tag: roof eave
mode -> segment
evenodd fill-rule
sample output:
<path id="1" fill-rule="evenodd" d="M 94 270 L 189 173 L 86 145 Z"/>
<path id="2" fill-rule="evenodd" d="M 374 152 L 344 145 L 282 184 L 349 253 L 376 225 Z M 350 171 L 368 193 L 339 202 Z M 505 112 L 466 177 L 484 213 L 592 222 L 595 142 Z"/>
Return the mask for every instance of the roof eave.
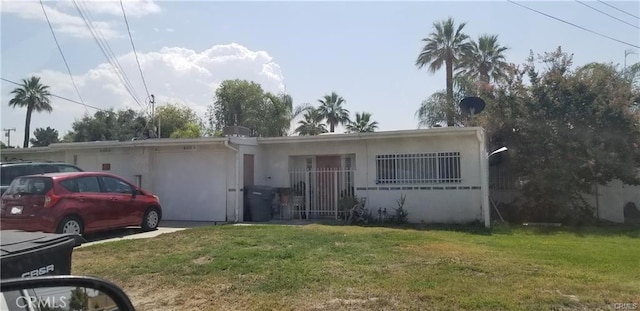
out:
<path id="1" fill-rule="evenodd" d="M 271 137 L 265 138 L 258 138 L 258 144 L 279 144 L 299 142 L 333 142 L 344 141 L 363 140 L 378 139 L 401 138 L 424 137 L 450 136 L 464 134 L 470 134 L 475 135 L 483 129 L 479 127 L 466 127 L 462 128 L 437 128 L 422 130 L 408 130 L 390 131 L 366 133 L 350 133 L 330 135 L 302 136 Z"/>

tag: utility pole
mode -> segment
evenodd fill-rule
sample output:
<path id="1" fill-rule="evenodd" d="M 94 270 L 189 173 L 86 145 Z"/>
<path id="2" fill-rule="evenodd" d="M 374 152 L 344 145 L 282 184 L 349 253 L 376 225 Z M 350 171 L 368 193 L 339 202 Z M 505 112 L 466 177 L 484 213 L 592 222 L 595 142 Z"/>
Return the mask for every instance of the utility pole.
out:
<path id="1" fill-rule="evenodd" d="M 627 56 L 632 54 L 636 54 L 638 53 L 631 49 L 627 49 L 626 51 L 625 49 L 624 65 L 623 69 L 623 73 L 626 74 L 627 62 Z"/>
<path id="2" fill-rule="evenodd" d="M 152 118 L 155 114 L 155 97 L 152 93 L 150 96 L 150 102 L 152 109 Z"/>
<path id="3" fill-rule="evenodd" d="M 151 105 L 151 119 L 152 129 L 156 135 L 157 134 L 159 138 L 159 135 L 157 128 L 156 130 L 155 121 L 155 97 L 152 93 L 149 97 L 149 101 Z"/>
<path id="4" fill-rule="evenodd" d="M 16 128 L 4 128 L 3 130 L 5 133 L 6 138 L 7 136 L 7 147 L 9 147 L 11 146 L 10 141 L 10 137 L 11 131 L 16 131 Z"/>

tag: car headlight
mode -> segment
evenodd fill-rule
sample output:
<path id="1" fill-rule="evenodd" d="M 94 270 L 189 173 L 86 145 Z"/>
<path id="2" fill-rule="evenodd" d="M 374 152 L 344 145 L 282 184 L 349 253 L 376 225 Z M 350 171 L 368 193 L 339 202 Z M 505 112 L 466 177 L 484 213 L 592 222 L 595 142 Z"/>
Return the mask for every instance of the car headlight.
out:
<path id="1" fill-rule="evenodd" d="M 158 196 L 157 195 L 153 195 L 154 198 L 159 202 L 160 201 Z"/>

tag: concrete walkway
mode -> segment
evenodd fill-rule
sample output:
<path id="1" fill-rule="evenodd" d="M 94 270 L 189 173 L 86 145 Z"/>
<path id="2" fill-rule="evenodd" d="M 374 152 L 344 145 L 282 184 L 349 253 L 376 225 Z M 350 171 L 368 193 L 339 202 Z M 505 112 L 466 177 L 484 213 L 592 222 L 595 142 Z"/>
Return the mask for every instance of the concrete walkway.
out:
<path id="1" fill-rule="evenodd" d="M 94 234 L 90 234 L 84 236 L 87 242 L 76 248 L 80 248 L 98 244 L 123 240 L 139 239 L 152 238 L 160 235 L 166 233 L 177 232 L 188 228 L 177 228 L 159 227 L 158 229 L 151 231 L 144 231 L 138 228 L 130 228 Z"/>
<path id="2" fill-rule="evenodd" d="M 145 231 L 138 227 L 131 227 L 123 229 L 84 235 L 87 242 L 76 248 L 79 248 L 104 243 L 122 240 L 138 239 L 153 238 L 165 233 L 169 233 L 181 231 L 190 228 L 204 226 L 219 225 L 223 223 L 208 222 L 166 221 L 162 221 L 156 230 L 150 231 Z"/>
<path id="3" fill-rule="evenodd" d="M 165 233 L 169 233 L 181 231 L 190 228 L 208 226 L 222 225 L 227 223 L 221 222 L 191 221 L 161 221 L 159 227 L 153 231 L 145 231 L 138 227 L 131 227 L 123 229 L 84 235 L 87 242 L 76 248 L 85 247 L 98 244 L 123 240 L 138 239 L 153 238 Z M 340 223 L 336 221 L 293 220 L 272 220 L 264 223 L 251 222 L 234 224 L 240 226 L 247 226 L 265 224 L 292 225 L 305 225 L 317 223 Z"/>

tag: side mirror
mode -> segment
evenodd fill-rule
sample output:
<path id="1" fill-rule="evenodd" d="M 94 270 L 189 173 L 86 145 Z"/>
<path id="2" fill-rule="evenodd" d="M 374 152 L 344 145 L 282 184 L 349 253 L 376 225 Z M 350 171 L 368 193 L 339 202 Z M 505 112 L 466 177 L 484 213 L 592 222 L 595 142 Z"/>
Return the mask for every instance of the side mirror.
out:
<path id="1" fill-rule="evenodd" d="M 127 295 L 117 285 L 105 280 L 93 277 L 59 275 L 61 276 L 54 276 L 6 279 L 0 283 L 1 292 L 0 297 L 0 310 L 19 310 L 91 310 L 136 311 Z"/>

